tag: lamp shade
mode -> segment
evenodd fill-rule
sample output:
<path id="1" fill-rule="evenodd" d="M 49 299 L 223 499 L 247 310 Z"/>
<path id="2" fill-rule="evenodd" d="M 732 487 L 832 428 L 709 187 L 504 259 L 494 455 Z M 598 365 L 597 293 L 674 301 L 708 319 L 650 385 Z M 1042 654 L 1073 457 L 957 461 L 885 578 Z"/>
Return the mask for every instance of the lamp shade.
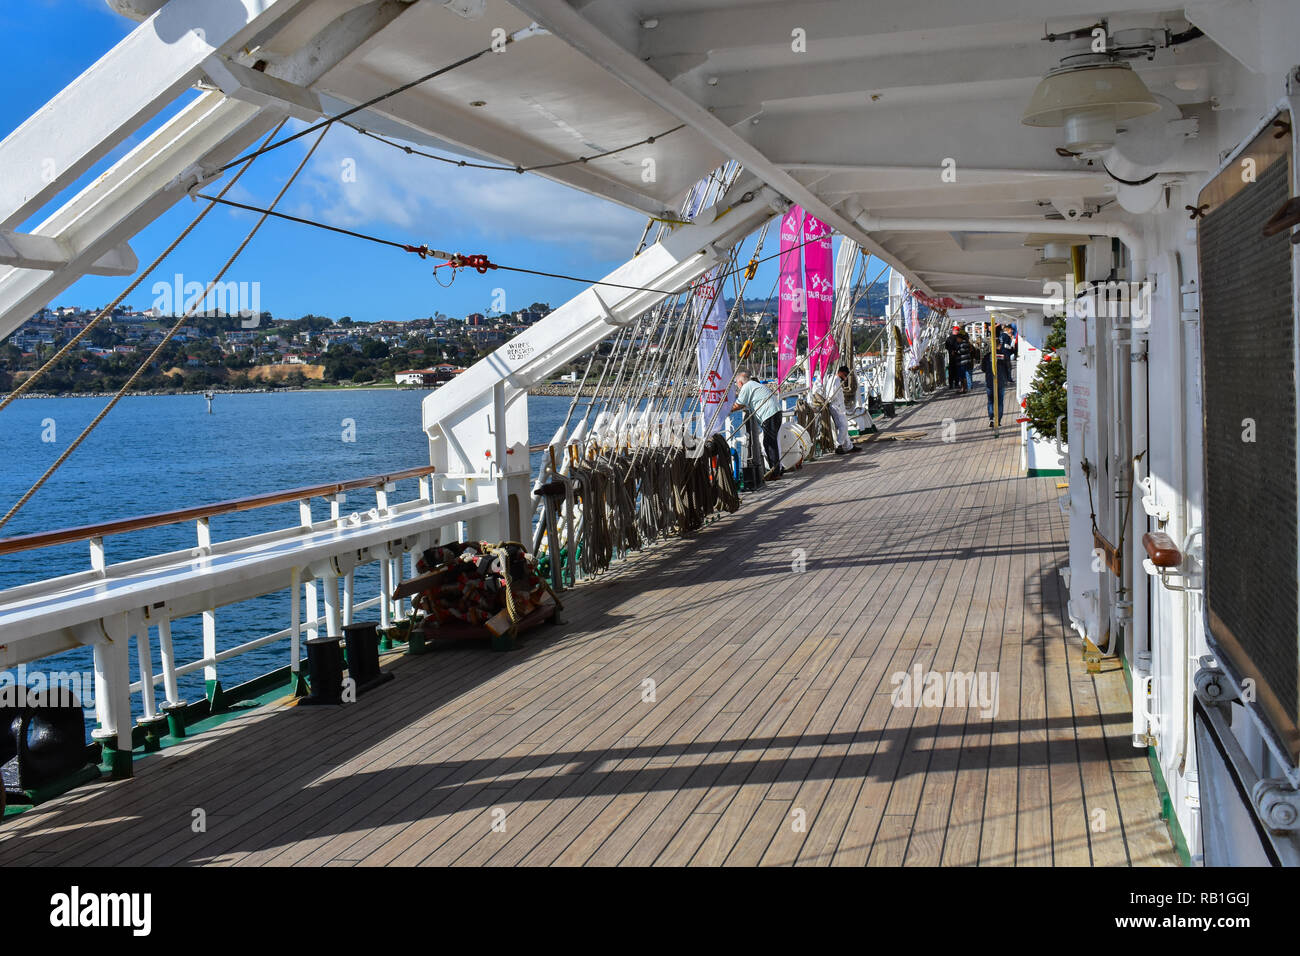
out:
<path id="1" fill-rule="evenodd" d="M 1052 71 L 1038 84 L 1022 117 L 1022 124 L 1038 127 L 1065 127 L 1067 148 L 1084 151 L 1108 148 L 1115 140 L 1117 122 L 1159 111 L 1160 105 L 1131 67 L 1121 62 L 1107 61 L 1102 63 L 1061 67 Z"/>

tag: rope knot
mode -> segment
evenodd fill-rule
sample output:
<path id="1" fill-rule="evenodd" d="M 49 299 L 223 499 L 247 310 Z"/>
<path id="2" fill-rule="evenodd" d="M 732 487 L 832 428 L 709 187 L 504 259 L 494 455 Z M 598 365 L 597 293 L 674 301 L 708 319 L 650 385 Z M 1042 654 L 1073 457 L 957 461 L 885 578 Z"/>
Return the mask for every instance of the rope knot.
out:
<path id="1" fill-rule="evenodd" d="M 479 274 L 484 274 L 490 270 L 494 270 L 498 268 L 485 254 L 461 255 L 457 254 L 444 264 L 454 269 L 467 268 L 474 268 Z"/>

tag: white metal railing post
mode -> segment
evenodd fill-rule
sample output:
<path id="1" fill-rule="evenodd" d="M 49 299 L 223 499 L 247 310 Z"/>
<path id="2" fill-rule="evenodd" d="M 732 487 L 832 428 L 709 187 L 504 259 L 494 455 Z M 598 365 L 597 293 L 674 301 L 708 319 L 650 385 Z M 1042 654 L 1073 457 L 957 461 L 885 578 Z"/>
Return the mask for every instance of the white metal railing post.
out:
<path id="1" fill-rule="evenodd" d="M 142 721 L 149 721 L 157 717 L 151 647 L 149 635 L 149 623 L 142 613 L 130 615 L 130 630 L 134 632 L 136 639 L 137 663 L 141 679 L 142 711 L 143 709 Z"/>
<path id="2" fill-rule="evenodd" d="M 220 691 L 216 661 L 216 608 L 210 608 L 202 612 L 203 652 L 204 658 L 213 662 L 204 668 L 205 685 L 210 705 L 216 708 Z M 196 520 L 197 529 L 198 551 L 201 556 L 211 553 L 211 532 L 209 520 L 207 517 Z"/>
<path id="3" fill-rule="evenodd" d="M 133 744 L 130 715 L 129 626 L 126 613 L 121 613 L 101 620 L 106 637 L 105 641 L 94 645 L 94 656 L 96 695 L 96 710 L 99 726 L 92 734 L 93 739 L 99 741 L 103 750 L 103 764 L 115 780 L 129 778 L 132 773 L 131 765 Z"/>
<path id="4" fill-rule="evenodd" d="M 171 631 L 170 617 L 165 611 L 158 621 L 159 642 L 165 693 L 166 697 L 165 707 L 175 707 L 181 703 L 179 694 Z"/>
<path id="5" fill-rule="evenodd" d="M 389 594 L 403 582 L 401 554 L 401 548 L 399 544 L 397 556 L 388 558 L 387 562 L 389 567 Z M 405 617 L 405 599 L 397 599 L 393 604 L 394 612 L 398 618 Z"/>
<path id="6" fill-rule="evenodd" d="M 137 607 L 100 618 L 104 640 L 95 635 L 83 638 L 94 654 L 96 731 L 93 738 L 104 746 L 105 767 L 129 777 L 134 695 L 139 692 L 143 725 L 165 716 L 175 736 L 184 736 L 184 713 L 178 679 L 202 671 L 211 713 L 226 707 L 219 669 L 220 663 L 288 639 L 292 673 L 299 676 L 304 630 L 313 637 L 327 632 L 335 637 L 365 609 L 379 605 L 378 618 L 387 629 L 410 602 L 392 600 L 391 594 L 405 577 L 407 561 L 412 575 L 424 550 L 457 524 L 457 517 L 441 515 L 441 507 L 424 512 L 417 499 L 394 501 L 395 482 L 368 480 L 354 486 L 376 489 L 378 506 L 369 519 L 403 517 L 397 524 L 397 539 L 371 533 L 366 518 L 339 521 L 344 495 L 330 495 L 332 520 L 340 522 L 345 533 L 308 534 L 302 530 L 312 527 L 312 497 L 298 498 L 292 493 L 250 507 L 299 504 L 298 523 L 270 533 L 264 528 L 247 540 L 262 545 L 267 538 L 287 537 L 292 545 L 311 550 L 313 566 L 325 576 L 317 578 L 305 564 L 285 561 L 275 575 L 213 588 L 206 584 L 191 595 L 181 614 L 202 617 L 202 655 L 179 661 L 171 623 L 179 608 L 165 599 L 142 598 Z M 265 595 L 283 593 L 285 571 L 289 572 L 291 627 L 221 650 L 217 644 L 216 615 L 220 608 Z M 193 578 L 200 581 L 213 571 L 213 555 L 239 554 L 245 540 L 215 542 L 209 519 L 191 514 L 160 523 L 178 526 L 194 520 L 196 547 L 182 563 Z M 115 581 L 119 567 L 135 575 L 142 560 L 108 566 L 105 555 L 105 534 L 126 533 L 120 522 L 88 538 L 92 572 Z M 343 570 L 349 563 L 379 561 L 381 594 L 362 601 L 357 595 L 355 569 Z M 160 661 L 153 661 L 151 627 L 157 627 Z M 359 529 L 367 540 L 350 546 L 346 537 Z M 130 660 L 133 639 L 137 654 L 137 676 Z M 412 528 L 404 515 L 410 510 L 416 519 Z M 432 482 L 424 481 L 421 491 L 428 496 Z M 305 595 L 312 605 L 306 613 L 301 606 Z M 97 579 L 88 586 L 97 590 L 105 586 Z M 146 748 L 157 739 L 152 733 L 146 737 Z M 553 530 L 558 552 L 559 528 Z"/>
<path id="7" fill-rule="evenodd" d="M 216 610 L 213 608 L 202 611 L 203 659 L 213 661 L 204 667 L 204 677 L 206 690 L 210 703 L 215 703 L 219 688 L 218 672 L 215 660 L 217 651 L 216 644 Z"/>
<path id="8" fill-rule="evenodd" d="M 298 592 L 298 582 L 302 573 L 295 566 L 289 573 L 289 669 L 291 682 L 298 683 L 298 661 L 302 658 L 303 622 L 302 594 Z"/>
<path id="9" fill-rule="evenodd" d="M 338 581 L 338 576 L 331 572 L 323 576 L 322 580 L 326 613 L 326 635 L 331 638 L 340 636 L 340 607 Z"/>
<path id="10" fill-rule="evenodd" d="M 386 629 L 392 625 L 392 609 L 390 596 L 392 592 L 391 581 L 391 560 L 388 556 L 388 548 L 379 562 L 380 584 L 379 606 L 380 610 L 380 627 Z"/>
<path id="11" fill-rule="evenodd" d="M 353 624 L 354 602 L 354 569 L 349 569 L 343 577 L 343 588 L 344 594 L 342 614 L 342 623 L 344 627 Z"/>

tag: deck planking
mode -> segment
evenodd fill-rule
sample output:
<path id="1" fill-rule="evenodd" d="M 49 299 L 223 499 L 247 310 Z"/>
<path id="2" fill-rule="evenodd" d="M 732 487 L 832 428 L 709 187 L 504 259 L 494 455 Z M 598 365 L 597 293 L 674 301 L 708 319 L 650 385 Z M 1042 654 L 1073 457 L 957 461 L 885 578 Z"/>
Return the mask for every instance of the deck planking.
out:
<path id="1" fill-rule="evenodd" d="M 1066 531 L 1053 478 L 1020 478 L 1018 434 L 988 432 L 979 394 L 940 397 L 907 409 L 889 427 L 925 437 L 869 443 L 859 455 L 821 460 L 745 499 L 744 508 L 687 539 L 658 543 L 565 595 L 564 623 L 507 655 L 451 644 L 422 657 L 385 660 L 398 679 L 353 705 L 335 709 L 267 704 L 137 763 L 135 780 L 87 786 L 9 820 L 0 831 L 3 864 L 267 865 L 1172 865 L 1177 863 L 1145 757 L 1128 739 L 1129 700 L 1121 671 L 1088 675 L 1062 612 Z M 894 677 L 918 665 L 923 672 L 995 672 L 999 688 L 997 716 L 984 716 L 977 706 L 893 706 Z M 189 827 L 196 806 L 208 812 L 206 833 Z M 958 427 L 955 442 L 940 437 L 949 420 Z M 654 701 L 642 699 L 646 680 L 654 680 Z"/>

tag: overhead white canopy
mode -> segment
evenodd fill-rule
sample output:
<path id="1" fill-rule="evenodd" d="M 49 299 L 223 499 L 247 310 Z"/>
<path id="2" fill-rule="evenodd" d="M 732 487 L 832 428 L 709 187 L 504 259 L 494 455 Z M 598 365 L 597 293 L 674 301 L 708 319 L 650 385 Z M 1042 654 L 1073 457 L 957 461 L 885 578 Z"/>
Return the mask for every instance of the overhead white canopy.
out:
<path id="1" fill-rule="evenodd" d="M 112 0 L 116 8 L 143 21 L 127 39 L 0 146 L 0 229 L 13 229 L 195 83 L 212 90 L 33 231 L 56 240 L 58 255 L 0 270 L 0 335 L 103 261 L 130 261 L 130 237 L 185 194 L 197 176 L 235 157 L 283 116 L 326 116 L 421 77 L 539 22 L 550 34 L 522 39 L 349 118 L 364 128 L 513 165 L 562 163 L 659 136 L 658 140 L 602 158 L 535 173 L 652 215 L 674 208 L 683 191 L 726 158 L 734 158 L 790 201 L 797 202 L 900 270 L 917 287 L 933 295 L 1042 295 L 1042 280 L 1026 278 L 1041 254 L 1024 240 L 1059 223 L 1114 223 L 1138 204 L 1161 202 L 1163 183 L 1195 179 L 1218 162 L 1196 139 L 1209 124 L 1254 122 L 1239 106 L 1267 72 L 1290 67 L 1285 36 L 1300 33 L 1300 6 L 1289 0 L 1255 0 L 1272 22 L 1296 25 L 1264 36 L 1243 28 L 1239 0 L 1205 0 L 1185 9 L 1164 0 L 1136 0 L 1094 8 L 1085 0 L 935 0 L 803 0 L 224 0 Z M 1163 106 L 1155 136 L 1165 145 L 1147 165 L 1124 163 L 1122 176 L 1107 172 L 1105 156 L 1090 162 L 1058 152 L 1062 131 L 1024 126 L 1020 115 L 1039 81 L 1071 48 L 1045 35 L 1088 27 L 1105 17 L 1113 35 L 1157 37 L 1150 57 L 1127 60 Z M 56 175 L 30 174 L 37 143 Z M 1192 25 L 1206 34 L 1171 46 L 1167 39 Z M 1007 232 L 1007 220 L 1024 221 L 1024 232 Z M 46 249 L 17 236 L 10 245 Z"/>

